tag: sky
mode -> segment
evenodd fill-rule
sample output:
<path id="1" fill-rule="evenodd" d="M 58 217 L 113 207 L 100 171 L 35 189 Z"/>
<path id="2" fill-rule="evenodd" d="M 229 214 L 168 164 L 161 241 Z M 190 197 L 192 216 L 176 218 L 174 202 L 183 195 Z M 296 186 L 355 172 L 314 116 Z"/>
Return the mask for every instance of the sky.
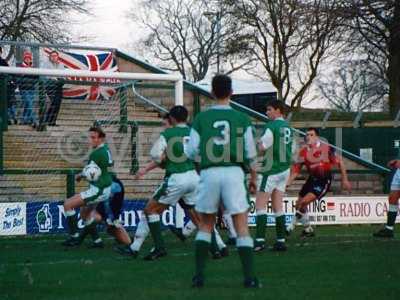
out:
<path id="1" fill-rule="evenodd" d="M 135 25 L 135 21 L 130 21 L 126 16 L 128 12 L 134 5 L 138 1 L 132 0 L 89 0 L 90 16 L 85 16 L 84 18 L 75 16 L 73 18 L 74 25 L 72 31 L 75 43 L 89 44 L 95 46 L 109 47 L 116 48 L 123 50 L 129 50 L 129 45 L 132 45 L 141 35 L 139 34 Z M 89 36 L 87 40 L 80 41 L 79 38 L 82 34 Z"/>
<path id="2" fill-rule="evenodd" d="M 134 51 L 134 46 L 140 38 L 144 36 L 142 27 L 139 20 L 135 21 L 134 19 L 129 20 L 127 17 L 128 12 L 136 6 L 140 0 L 89 0 L 89 4 L 90 16 L 72 16 L 72 20 L 74 24 L 71 29 L 73 37 L 73 44 L 96 46 L 103 47 L 117 48 L 133 56 L 141 58 L 139 54 Z M 237 72 L 232 76 L 237 79 L 252 80 L 253 77 L 244 72 Z M 314 101 L 305 105 L 308 107 L 319 107 L 324 104 L 319 101 Z M 81 39 L 82 35 L 84 35 L 85 39 Z"/>

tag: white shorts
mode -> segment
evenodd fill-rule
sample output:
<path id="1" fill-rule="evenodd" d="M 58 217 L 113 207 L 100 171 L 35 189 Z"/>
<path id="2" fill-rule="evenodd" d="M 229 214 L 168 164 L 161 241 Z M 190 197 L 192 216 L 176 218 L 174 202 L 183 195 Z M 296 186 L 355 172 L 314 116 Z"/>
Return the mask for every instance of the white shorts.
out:
<path id="1" fill-rule="evenodd" d="M 199 212 L 209 214 L 217 213 L 221 200 L 227 213 L 233 215 L 246 212 L 250 209 L 248 194 L 245 183 L 245 175 L 241 167 L 234 166 L 229 167 L 213 167 L 201 171 L 200 176 L 200 182 L 198 196 L 195 209 Z"/>
<path id="2" fill-rule="evenodd" d="M 168 205 L 175 205 L 181 198 L 187 205 L 194 206 L 195 204 L 198 184 L 200 179 L 196 171 L 192 170 L 182 173 L 176 173 L 166 177 L 157 189 L 153 195 L 153 199 L 154 199 L 160 203 Z"/>
<path id="3" fill-rule="evenodd" d="M 288 180 L 290 176 L 290 169 L 286 170 L 286 171 L 272 175 L 263 175 L 259 190 L 260 192 L 264 192 L 270 194 L 276 189 L 282 192 L 286 192 L 286 185 Z"/>
<path id="4" fill-rule="evenodd" d="M 111 184 L 109 187 L 103 188 L 99 188 L 93 185 L 89 185 L 89 189 L 80 193 L 81 198 L 85 201 L 86 204 L 89 204 L 102 202 L 109 199 L 111 195 Z"/>
<path id="5" fill-rule="evenodd" d="M 390 190 L 393 191 L 400 191 L 400 169 L 397 169 L 397 170 L 394 175 L 391 183 L 391 186 Z"/>

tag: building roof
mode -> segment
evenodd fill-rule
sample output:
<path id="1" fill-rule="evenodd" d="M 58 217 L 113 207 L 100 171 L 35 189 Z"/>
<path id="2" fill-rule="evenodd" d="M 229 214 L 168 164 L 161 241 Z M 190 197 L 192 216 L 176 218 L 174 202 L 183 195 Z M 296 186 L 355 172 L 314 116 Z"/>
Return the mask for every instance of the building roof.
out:
<path id="1" fill-rule="evenodd" d="M 271 82 L 267 81 L 243 80 L 233 78 L 232 83 L 233 95 L 259 94 L 276 93 L 276 89 Z M 196 83 L 196 85 L 208 92 L 211 92 L 211 79 L 205 79 Z"/>

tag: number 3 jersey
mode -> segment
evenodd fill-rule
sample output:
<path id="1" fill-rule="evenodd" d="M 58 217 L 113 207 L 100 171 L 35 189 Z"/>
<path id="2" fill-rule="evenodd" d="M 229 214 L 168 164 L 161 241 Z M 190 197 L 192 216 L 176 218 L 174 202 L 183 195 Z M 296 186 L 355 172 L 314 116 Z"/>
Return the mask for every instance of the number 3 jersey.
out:
<path id="1" fill-rule="evenodd" d="M 164 130 L 160 135 L 159 139 L 155 143 L 152 148 L 150 153 L 152 160 L 160 164 L 165 156 L 165 161 L 163 161 L 163 165 L 166 171 L 166 176 L 177 173 L 183 173 L 190 170 L 196 169 L 192 160 L 188 159 L 184 152 L 184 145 L 187 141 L 189 139 L 190 129 L 186 124 L 179 124 L 174 127 Z"/>
<path id="2" fill-rule="evenodd" d="M 293 132 L 287 121 L 282 118 L 278 118 L 266 124 L 263 134 L 260 141 L 266 151 L 263 157 L 261 172 L 264 175 L 274 175 L 285 171 L 289 169 L 292 163 L 293 141 Z"/>
<path id="3" fill-rule="evenodd" d="M 186 149 L 186 154 L 190 157 L 199 161 L 201 170 L 211 167 L 226 166 L 240 166 L 246 169 L 255 161 L 256 155 L 256 150 L 251 122 L 248 116 L 240 112 L 236 111 L 227 105 L 216 105 L 198 114 L 193 123 L 189 142 Z"/>

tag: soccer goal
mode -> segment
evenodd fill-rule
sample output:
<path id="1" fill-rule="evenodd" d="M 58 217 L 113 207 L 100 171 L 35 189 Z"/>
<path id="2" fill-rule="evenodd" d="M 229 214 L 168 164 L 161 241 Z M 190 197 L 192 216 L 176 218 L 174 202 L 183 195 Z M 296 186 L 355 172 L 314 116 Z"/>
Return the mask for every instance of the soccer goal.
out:
<path id="1" fill-rule="evenodd" d="M 0 115 L 1 119 L 0 140 L 0 213 L 6 223 L 0 231 L 0 235 L 11 234 L 20 234 L 51 231 L 55 227 L 49 221 L 58 222 L 62 212 L 61 201 L 86 187 L 87 183 L 76 183 L 74 177 L 84 166 L 89 154 L 88 131 L 91 126 L 101 126 L 106 133 L 106 140 L 111 150 L 114 161 L 114 171 L 126 184 L 126 194 L 132 198 L 142 198 L 163 175 L 156 173 L 146 181 L 136 182 L 132 180 L 138 165 L 147 161 L 150 145 L 160 130 L 161 119 L 160 115 L 175 104 L 183 105 L 183 81 L 181 75 L 167 74 L 134 73 L 70 70 L 59 70 L 6 67 L 0 67 Z M 138 126 L 141 124 L 156 124 L 152 127 Z M 46 218 L 50 213 L 53 218 Z"/>

